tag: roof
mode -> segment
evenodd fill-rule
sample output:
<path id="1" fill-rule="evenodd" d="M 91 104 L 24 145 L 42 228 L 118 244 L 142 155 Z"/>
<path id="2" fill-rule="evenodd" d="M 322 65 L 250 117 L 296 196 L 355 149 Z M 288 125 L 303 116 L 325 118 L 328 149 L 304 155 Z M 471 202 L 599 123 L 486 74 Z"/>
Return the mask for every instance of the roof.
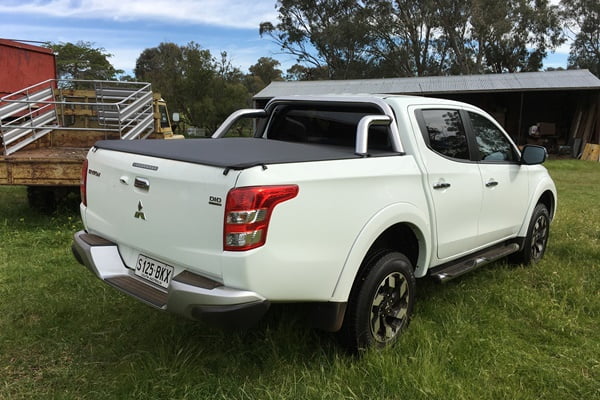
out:
<path id="1" fill-rule="evenodd" d="M 48 54 L 52 55 L 54 54 L 52 49 L 33 45 L 21 42 L 8 39 L 0 39 L 0 46 L 12 47 L 15 48 L 30 51 Z"/>
<path id="2" fill-rule="evenodd" d="M 396 94 L 416 94 L 423 95 L 441 93 L 495 92 L 545 91 L 570 90 L 600 90 L 600 80 L 586 69 L 575 70 L 497 74 L 424 77 L 347 80 L 299 81 L 273 82 L 254 96 L 254 99 L 267 99 L 277 96 L 373 93 Z"/>

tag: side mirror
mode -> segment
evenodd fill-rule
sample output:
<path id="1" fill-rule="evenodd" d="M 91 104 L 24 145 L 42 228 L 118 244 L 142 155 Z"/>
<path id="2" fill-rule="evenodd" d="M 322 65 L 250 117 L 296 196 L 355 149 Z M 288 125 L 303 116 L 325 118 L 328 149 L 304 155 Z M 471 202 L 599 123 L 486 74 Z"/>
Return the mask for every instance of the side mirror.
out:
<path id="1" fill-rule="evenodd" d="M 546 160 L 547 154 L 546 148 L 541 146 L 531 145 L 526 145 L 523 149 L 521 156 L 521 163 L 525 165 L 533 165 L 542 164 Z"/>

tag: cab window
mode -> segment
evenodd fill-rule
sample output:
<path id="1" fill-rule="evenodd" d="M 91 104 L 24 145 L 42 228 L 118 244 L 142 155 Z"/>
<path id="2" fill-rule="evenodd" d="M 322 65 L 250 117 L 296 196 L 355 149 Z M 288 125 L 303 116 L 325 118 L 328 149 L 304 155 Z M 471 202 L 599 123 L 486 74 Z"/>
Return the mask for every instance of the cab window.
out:
<path id="1" fill-rule="evenodd" d="M 432 110 L 422 110 L 422 124 L 425 131 L 423 132 L 426 141 L 432 150 L 444 156 L 456 159 L 467 160 L 470 158 L 467 138 L 462 120 L 458 110 L 438 109 Z"/>
<path id="2" fill-rule="evenodd" d="M 480 155 L 480 160 L 493 162 L 504 161 L 512 162 L 517 160 L 517 156 L 512 145 L 501 130 L 492 122 L 484 116 L 472 112 L 468 112 Z"/>
<path id="3" fill-rule="evenodd" d="M 159 106 L 160 120 L 160 125 L 162 128 L 166 128 L 170 127 L 166 106 L 162 105 Z"/>

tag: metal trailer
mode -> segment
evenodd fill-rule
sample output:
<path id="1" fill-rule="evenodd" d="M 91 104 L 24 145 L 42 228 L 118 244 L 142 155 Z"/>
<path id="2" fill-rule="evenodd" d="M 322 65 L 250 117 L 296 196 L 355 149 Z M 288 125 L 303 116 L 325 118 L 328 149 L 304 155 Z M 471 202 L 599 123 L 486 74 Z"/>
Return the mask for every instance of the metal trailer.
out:
<path id="1" fill-rule="evenodd" d="M 3 94 L 0 98 L 0 185 L 24 185 L 28 187 L 28 198 L 31 206 L 51 210 L 55 208 L 57 200 L 64 195 L 76 190 L 80 184 L 82 163 L 88 150 L 96 141 L 104 139 L 116 139 L 129 140 L 151 138 L 173 138 L 167 107 L 159 94 L 153 94 L 150 83 L 136 82 L 67 80 L 55 79 L 56 68 L 51 50 L 35 46 L 20 44 L 12 46 L 5 40 L 0 40 L 0 84 L 4 85 L 0 89 Z M 15 82 L 28 84 L 15 90 Z M 35 80 L 36 74 L 44 78 Z"/>

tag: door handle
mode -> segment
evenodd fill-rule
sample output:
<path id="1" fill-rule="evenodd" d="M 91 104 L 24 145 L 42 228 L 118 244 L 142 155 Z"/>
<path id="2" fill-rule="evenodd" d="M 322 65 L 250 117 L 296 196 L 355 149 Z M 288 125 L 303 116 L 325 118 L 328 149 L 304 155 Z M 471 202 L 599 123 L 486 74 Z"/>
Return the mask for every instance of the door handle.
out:
<path id="1" fill-rule="evenodd" d="M 492 180 L 488 181 L 485 185 L 487 187 L 494 187 L 498 185 L 499 184 L 498 182 L 494 180 Z"/>
<path id="2" fill-rule="evenodd" d="M 451 184 L 446 182 L 441 182 L 433 185 L 433 188 L 436 189 L 445 189 L 451 187 Z"/>
<path id="3" fill-rule="evenodd" d="M 134 186 L 142 190 L 148 191 L 150 187 L 150 181 L 144 178 L 136 177 L 134 182 Z"/>

